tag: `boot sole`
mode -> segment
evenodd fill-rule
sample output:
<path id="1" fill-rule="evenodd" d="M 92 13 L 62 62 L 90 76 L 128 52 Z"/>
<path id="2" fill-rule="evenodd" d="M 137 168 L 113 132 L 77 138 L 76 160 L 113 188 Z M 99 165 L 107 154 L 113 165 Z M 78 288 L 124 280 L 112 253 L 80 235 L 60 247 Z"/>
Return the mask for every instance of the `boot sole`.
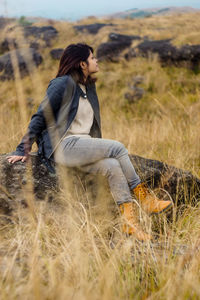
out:
<path id="1" fill-rule="evenodd" d="M 165 208 L 162 210 L 158 212 L 153 212 L 149 214 L 149 216 L 163 214 L 161 213 L 166 212 L 172 208 L 173 204 L 172 202 L 171 204 L 170 204 Z"/>

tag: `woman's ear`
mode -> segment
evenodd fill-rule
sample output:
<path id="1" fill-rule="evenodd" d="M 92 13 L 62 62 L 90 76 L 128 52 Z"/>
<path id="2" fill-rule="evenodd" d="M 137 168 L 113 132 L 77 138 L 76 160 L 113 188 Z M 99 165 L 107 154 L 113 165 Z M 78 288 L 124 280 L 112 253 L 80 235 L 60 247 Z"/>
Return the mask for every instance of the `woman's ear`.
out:
<path id="1" fill-rule="evenodd" d="M 80 66 L 83 70 L 87 68 L 87 66 L 86 62 L 82 61 L 80 62 Z"/>

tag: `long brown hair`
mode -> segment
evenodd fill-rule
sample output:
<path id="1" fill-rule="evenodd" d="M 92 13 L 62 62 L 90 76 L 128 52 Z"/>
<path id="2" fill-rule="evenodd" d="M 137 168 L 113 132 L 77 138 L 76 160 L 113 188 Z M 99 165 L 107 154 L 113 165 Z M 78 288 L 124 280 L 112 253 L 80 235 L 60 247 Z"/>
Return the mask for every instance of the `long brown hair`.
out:
<path id="1" fill-rule="evenodd" d="M 96 78 L 92 78 L 91 76 L 88 76 L 87 80 L 88 81 L 84 82 L 84 75 L 80 66 L 80 62 L 83 61 L 87 63 L 88 64 L 87 60 L 91 51 L 93 54 L 93 48 L 88 45 L 84 43 L 78 43 L 76 44 L 70 44 L 64 51 L 60 60 L 59 68 L 56 77 L 64 76 L 65 75 L 70 74 L 75 80 L 77 82 L 84 84 L 92 83 L 96 81 Z"/>

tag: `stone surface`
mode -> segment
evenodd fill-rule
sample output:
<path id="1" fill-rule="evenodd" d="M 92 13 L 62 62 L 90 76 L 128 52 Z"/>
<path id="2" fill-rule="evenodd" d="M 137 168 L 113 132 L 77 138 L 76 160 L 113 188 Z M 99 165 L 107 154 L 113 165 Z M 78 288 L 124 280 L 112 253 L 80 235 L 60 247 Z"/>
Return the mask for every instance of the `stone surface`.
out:
<path id="1" fill-rule="evenodd" d="M 193 176 L 191 172 L 180 169 L 174 167 L 157 160 L 146 159 L 142 157 L 138 156 L 131 155 L 131 159 L 135 168 L 141 179 L 147 183 L 150 187 L 154 188 L 158 187 L 169 194 L 172 197 L 173 201 L 179 205 L 187 203 L 192 204 L 196 204 L 200 199 L 200 179 L 194 176 Z"/>
<path id="2" fill-rule="evenodd" d="M 140 40 L 141 38 L 142 37 L 136 36 L 125 35 L 114 33 L 110 33 L 108 42 L 100 44 L 97 50 L 97 58 L 103 60 L 103 59 L 107 59 L 113 61 L 113 59 L 121 53 L 125 49 L 130 47 L 133 40 Z"/>
<path id="3" fill-rule="evenodd" d="M 36 42 L 31 42 L 30 44 L 30 48 L 32 48 L 36 50 L 39 50 L 40 48 L 40 44 Z"/>
<path id="4" fill-rule="evenodd" d="M 125 54 L 125 58 L 128 60 L 135 57 L 139 56 L 148 57 L 152 53 L 157 54 L 160 60 L 163 64 L 173 64 L 177 66 L 190 66 L 193 68 L 197 68 L 195 67 L 199 66 L 200 60 L 200 45 L 185 45 L 179 48 L 178 48 L 171 44 L 171 39 L 161 40 L 154 40 L 154 41 L 146 39 L 135 47 L 134 48 L 130 48 L 128 52 Z"/>
<path id="5" fill-rule="evenodd" d="M 13 48 L 15 49 L 19 48 L 18 47 L 16 40 L 14 39 L 5 38 L 0 44 L 0 53 L 3 54 L 6 52 L 10 51 L 11 46 L 13 50 Z"/>
<path id="6" fill-rule="evenodd" d="M 135 103 L 139 101 L 141 98 L 142 100 L 142 98 L 144 94 L 144 89 L 139 87 L 132 87 L 132 91 L 130 92 L 125 93 L 124 96 L 126 100 L 130 103 Z"/>
<path id="7" fill-rule="evenodd" d="M 8 35 L 18 29 L 23 30 L 24 34 L 24 37 L 29 48 L 33 48 L 36 50 L 38 50 L 43 47 L 50 47 L 51 45 L 51 41 L 58 36 L 58 31 L 52 26 L 44 26 L 40 27 L 34 26 L 25 26 L 23 27 L 15 25 L 16 26 L 10 27 L 7 31 Z M 6 37 L 5 39 L 0 42 L 0 54 L 3 54 L 11 50 L 20 48 L 20 42 L 16 40 L 18 39 L 12 38 L 10 38 Z M 16 35 L 14 36 L 17 36 L 17 32 Z"/>
<path id="8" fill-rule="evenodd" d="M 170 43 L 171 40 L 169 39 L 165 39 L 167 40 L 156 40 L 154 41 L 146 40 L 141 43 L 137 46 L 137 50 L 138 49 L 140 54 L 146 57 L 150 54 L 148 53 L 155 53 L 159 54 L 160 59 L 166 61 L 166 62 L 169 60 L 176 60 L 177 58 L 177 48 Z"/>
<path id="9" fill-rule="evenodd" d="M 78 25 L 74 26 L 74 30 L 75 29 L 78 31 L 82 32 L 86 31 L 91 34 L 97 34 L 99 30 L 103 27 L 108 26 L 113 26 L 113 24 L 109 23 L 111 24 L 99 23 L 96 23 L 92 24 Z"/>
<path id="10" fill-rule="evenodd" d="M 34 195 L 36 200 L 54 201 L 58 196 L 58 191 L 60 190 L 59 175 L 53 174 L 48 171 L 45 165 L 42 164 L 37 155 L 33 153 L 29 164 L 20 162 L 15 163 L 14 165 L 9 163 L 6 158 L 6 154 L 0 156 L 0 213 L 9 214 L 19 206 L 26 206 L 27 204 L 26 196 L 30 189 L 28 183 L 33 184 Z M 185 203 L 196 204 L 200 199 L 200 179 L 193 176 L 190 172 L 175 168 L 156 160 L 148 159 L 134 155 L 130 155 L 131 160 L 137 172 L 143 181 L 147 183 L 150 188 L 154 189 L 159 188 L 162 197 L 169 199 L 169 195 L 178 205 Z M 91 174 L 84 173 L 73 168 L 69 169 L 65 169 L 69 171 L 70 178 L 73 178 L 74 187 L 86 186 L 85 190 L 90 191 L 92 197 L 96 197 L 98 186 L 103 185 L 107 186 L 107 182 L 105 178 L 99 182 L 99 178 Z M 33 176 L 27 177 L 31 171 Z M 25 171 L 29 170 L 29 173 Z"/>
<path id="11" fill-rule="evenodd" d="M 14 69 L 13 65 L 12 56 L 13 54 L 14 59 L 17 58 L 20 74 L 23 77 L 28 74 L 32 67 L 34 62 L 34 66 L 39 66 L 42 62 L 42 57 L 35 49 L 29 48 L 22 48 L 24 49 L 13 50 L 8 52 L 0 57 L 0 72 L 2 72 L 0 76 L 0 80 L 3 81 L 7 80 L 14 79 Z"/>
<path id="12" fill-rule="evenodd" d="M 44 41 L 45 41 L 47 47 L 51 46 L 51 40 L 57 37 L 58 33 L 58 31 L 52 26 L 44 26 L 40 27 L 34 26 L 25 26 L 24 29 L 24 34 L 25 38 L 33 37 L 36 39 L 35 42 L 39 39 L 41 39 Z"/>
<path id="13" fill-rule="evenodd" d="M 57 49 L 52 49 L 50 52 L 51 57 L 56 60 L 60 60 L 61 57 L 64 51 L 64 49 L 60 48 L 55 48 Z"/>
<path id="14" fill-rule="evenodd" d="M 137 86 L 140 84 L 144 81 L 144 77 L 139 75 L 134 77 L 132 83 L 129 84 L 129 91 L 124 94 L 125 99 L 131 104 L 131 103 L 135 103 L 139 101 L 143 96 L 145 92 L 143 88 Z"/>
<path id="15" fill-rule="evenodd" d="M 109 34 L 109 40 L 112 41 L 122 42 L 126 41 L 141 40 L 141 37 L 137 35 L 128 35 L 120 34 L 112 32 L 112 33 Z"/>

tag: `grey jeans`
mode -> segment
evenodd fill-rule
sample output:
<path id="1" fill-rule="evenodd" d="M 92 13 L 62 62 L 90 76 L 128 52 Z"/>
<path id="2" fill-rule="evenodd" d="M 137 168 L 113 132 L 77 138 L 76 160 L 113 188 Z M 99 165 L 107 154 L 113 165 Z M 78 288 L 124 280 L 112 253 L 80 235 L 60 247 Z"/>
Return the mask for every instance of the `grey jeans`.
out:
<path id="1" fill-rule="evenodd" d="M 96 174 L 101 174 L 107 177 L 112 195 L 118 205 L 122 203 L 132 201 L 130 190 L 136 187 L 141 181 L 134 168 L 128 156 L 128 151 L 123 144 L 117 141 L 108 139 L 95 138 L 79 137 L 73 136 L 63 140 L 58 147 L 55 154 L 55 162 L 59 163 L 68 167 L 76 167 L 85 172 Z"/>

